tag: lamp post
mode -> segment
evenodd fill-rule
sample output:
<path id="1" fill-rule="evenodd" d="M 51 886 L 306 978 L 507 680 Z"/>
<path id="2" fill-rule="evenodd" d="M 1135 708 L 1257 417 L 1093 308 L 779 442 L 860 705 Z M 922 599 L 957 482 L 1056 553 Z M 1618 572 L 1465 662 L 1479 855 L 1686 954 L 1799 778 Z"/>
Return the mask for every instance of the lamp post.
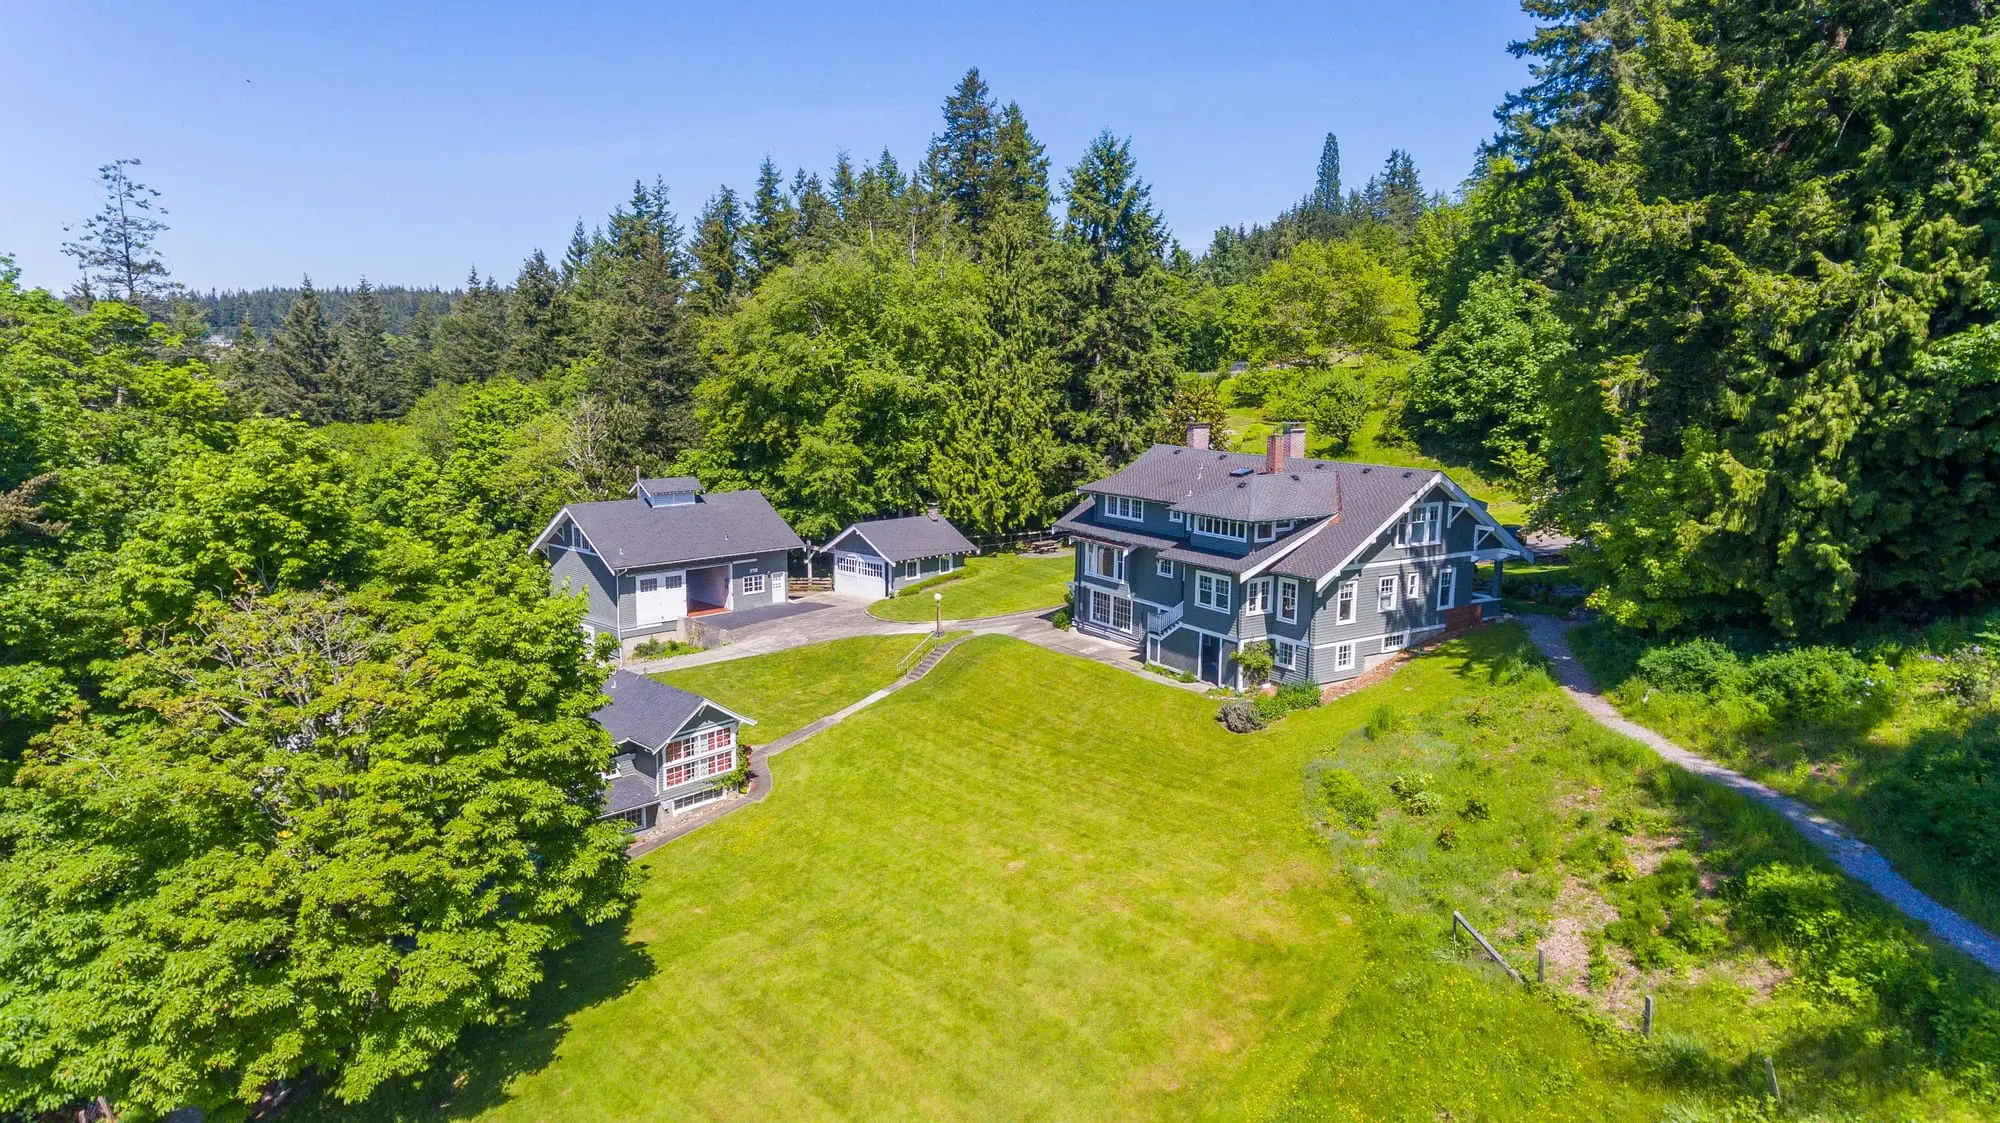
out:
<path id="1" fill-rule="evenodd" d="M 933 592 L 935 612 L 934 634 L 942 636 L 941 613 L 942 592 Z"/>

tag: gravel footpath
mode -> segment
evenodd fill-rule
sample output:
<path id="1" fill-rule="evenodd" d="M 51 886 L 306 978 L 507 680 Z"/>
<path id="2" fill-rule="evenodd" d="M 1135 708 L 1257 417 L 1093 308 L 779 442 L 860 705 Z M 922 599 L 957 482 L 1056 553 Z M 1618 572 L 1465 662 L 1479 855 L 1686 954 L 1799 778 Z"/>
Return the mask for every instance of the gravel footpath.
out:
<path id="1" fill-rule="evenodd" d="M 1689 772 L 1740 793 L 1778 812 L 1847 874 L 1869 887 L 1902 913 L 1928 926 L 1937 937 L 2000 974 L 2000 938 L 1924 894 L 1895 870 L 1879 852 L 1830 819 L 1798 801 L 1682 747 L 1651 730 L 1623 717 L 1596 689 L 1569 645 L 1567 632 L 1576 625 L 1551 616 L 1525 615 L 1518 618 L 1539 650 L 1552 662 L 1554 673 L 1563 690 L 1601 725 L 1646 745 L 1664 759 Z"/>

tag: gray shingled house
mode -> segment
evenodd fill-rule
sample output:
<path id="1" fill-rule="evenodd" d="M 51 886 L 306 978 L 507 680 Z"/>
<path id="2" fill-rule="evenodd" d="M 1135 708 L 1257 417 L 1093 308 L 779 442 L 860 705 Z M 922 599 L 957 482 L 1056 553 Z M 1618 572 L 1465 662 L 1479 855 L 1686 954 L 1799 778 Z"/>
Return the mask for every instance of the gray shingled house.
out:
<path id="1" fill-rule="evenodd" d="M 847 595 L 881 600 L 912 584 L 963 568 L 966 557 L 978 549 L 932 506 L 924 515 L 861 522 L 850 525 L 824 547 L 834 555 L 834 591 Z"/>
<path id="2" fill-rule="evenodd" d="M 1275 681 L 1325 684 L 1359 675 L 1375 662 L 1429 635 L 1478 622 L 1485 604 L 1496 601 L 1505 560 L 1530 558 L 1518 540 L 1441 471 L 1305 458 L 1305 427 L 1292 424 L 1271 437 L 1264 455 L 1210 450 L 1206 426 L 1191 426 L 1187 446 L 1154 445 L 1121 471 L 1080 488 L 1086 499 L 1056 524 L 1076 545 L 1074 620 L 1082 631 L 1132 644 L 1144 658 L 1219 685 L 1241 686 L 1240 674 L 1229 658 L 1248 643 L 1272 644 Z M 1475 588 L 1475 565 L 1494 565 L 1490 587 Z"/>
<path id="3" fill-rule="evenodd" d="M 692 476 L 639 480 L 630 499 L 565 505 L 531 545 L 550 561 L 552 588 L 588 593 L 587 631 L 626 638 L 683 632 L 689 617 L 787 601 L 787 555 L 804 544 L 757 490 L 705 492 Z"/>
<path id="4" fill-rule="evenodd" d="M 605 775 L 604 808 L 600 817 L 625 820 L 637 831 L 655 826 L 661 814 L 674 815 L 727 795 L 714 778 L 735 770 L 740 762 L 738 733 L 740 725 L 756 723 L 705 698 L 622 669 L 613 673 L 603 688 L 611 702 L 592 716 L 613 738 L 616 754 L 612 771 Z"/>

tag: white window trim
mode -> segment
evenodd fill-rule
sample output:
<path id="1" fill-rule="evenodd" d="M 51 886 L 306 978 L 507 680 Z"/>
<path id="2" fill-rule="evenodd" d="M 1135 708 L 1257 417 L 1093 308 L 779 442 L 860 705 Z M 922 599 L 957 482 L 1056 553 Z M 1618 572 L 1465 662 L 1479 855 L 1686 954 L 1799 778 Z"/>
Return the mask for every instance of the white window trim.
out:
<path id="1" fill-rule="evenodd" d="M 1355 644 L 1351 641 L 1333 645 L 1334 659 L 1334 670 L 1339 671 L 1345 671 L 1354 669 L 1355 663 Z"/>
<path id="2" fill-rule="evenodd" d="M 1358 577 L 1342 583 L 1336 595 L 1336 624 L 1351 624 L 1355 621 L 1358 601 Z"/>
<path id="3" fill-rule="evenodd" d="M 1299 670 L 1299 657 L 1303 645 L 1281 638 L 1272 639 L 1274 666 L 1288 670 Z"/>
<path id="4" fill-rule="evenodd" d="M 1115 496 L 1104 496 L 1103 513 L 1106 517 L 1135 522 L 1144 522 L 1144 501 L 1135 497 Z"/>
<path id="5" fill-rule="evenodd" d="M 1396 539 L 1399 546 L 1424 546 L 1441 544 L 1444 539 L 1444 501 L 1430 501 L 1413 506 L 1399 523 Z M 1424 537 L 1418 538 L 1414 532 L 1419 526 L 1425 529 Z"/>
<path id="6" fill-rule="evenodd" d="M 744 575 L 741 579 L 741 588 L 744 595 L 762 595 L 768 593 L 768 579 L 766 574 L 759 573 Z"/>
<path id="7" fill-rule="evenodd" d="M 1277 591 L 1276 608 L 1278 619 L 1288 623 L 1296 623 L 1298 618 L 1299 590 L 1299 583 L 1294 580 L 1286 579 L 1279 582 Z M 1287 594 L 1290 594 L 1291 604 L 1289 613 L 1285 609 Z"/>
<path id="8" fill-rule="evenodd" d="M 1272 608 L 1272 596 L 1271 578 L 1260 578 L 1244 583 L 1245 593 L 1243 607 L 1244 613 L 1269 613 Z"/>
<path id="9" fill-rule="evenodd" d="M 1241 521 L 1206 515 L 1196 514 L 1190 524 L 1192 533 L 1220 539 L 1236 541 L 1248 541 L 1248 525 Z"/>
<path id="10" fill-rule="evenodd" d="M 1254 523 L 1254 540 L 1259 543 L 1274 541 L 1276 534 L 1273 523 L 1267 522 Z"/>
<path id="11" fill-rule="evenodd" d="M 1404 599 L 1413 603 L 1420 603 L 1422 599 L 1422 581 L 1420 572 L 1413 571 L 1407 574 Z"/>
<path id="12" fill-rule="evenodd" d="M 1118 547 L 1089 542 L 1085 542 L 1085 575 L 1110 580 L 1119 583 L 1124 583 L 1127 567 L 1127 551 Z M 1097 567 L 1100 557 L 1099 550 L 1110 550 L 1113 561 L 1113 572 L 1102 572 Z"/>
<path id="13" fill-rule="evenodd" d="M 1172 559 L 1157 556 L 1155 571 L 1157 577 L 1170 578 L 1175 577 L 1175 564 Z"/>
<path id="14" fill-rule="evenodd" d="M 1090 589 L 1089 618 L 1093 624 L 1124 634 L 1134 634 L 1137 617 L 1132 598 L 1122 597 L 1102 589 Z M 1115 622 L 1119 602 L 1124 603 L 1127 617 L 1125 626 L 1121 627 Z M 1103 610 L 1099 611 L 1100 604 Z"/>
<path id="15" fill-rule="evenodd" d="M 1436 607 L 1440 610 L 1448 610 L 1456 607 L 1456 569 L 1445 568 L 1438 574 Z"/>
<path id="16" fill-rule="evenodd" d="M 1399 632 L 1386 634 L 1381 637 L 1381 653 L 1387 653 L 1404 649 L 1407 645 L 1407 633 Z"/>
<path id="17" fill-rule="evenodd" d="M 1378 578 L 1378 612 L 1388 612 L 1396 610 L 1401 602 L 1401 579 L 1393 574 Z"/>
<path id="18" fill-rule="evenodd" d="M 1198 570 L 1196 577 L 1196 602 L 1198 607 L 1217 612 L 1230 612 L 1233 604 L 1232 581 L 1228 576 Z"/>
<path id="19" fill-rule="evenodd" d="M 1179 510 L 1171 510 L 1169 516 L 1170 522 L 1178 524 L 1185 522 L 1185 513 Z"/>

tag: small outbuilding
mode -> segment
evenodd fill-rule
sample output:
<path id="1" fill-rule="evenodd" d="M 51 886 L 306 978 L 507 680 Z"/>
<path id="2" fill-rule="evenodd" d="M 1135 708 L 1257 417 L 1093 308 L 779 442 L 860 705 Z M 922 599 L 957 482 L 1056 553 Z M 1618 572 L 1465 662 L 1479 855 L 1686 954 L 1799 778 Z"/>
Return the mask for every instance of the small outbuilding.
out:
<path id="1" fill-rule="evenodd" d="M 836 593 L 873 600 L 885 598 L 910 585 L 963 568 L 966 558 L 978 549 L 932 505 L 923 515 L 861 522 L 850 525 L 824 547 L 834 557 L 833 580 Z"/>
<path id="2" fill-rule="evenodd" d="M 741 761 L 738 727 L 755 722 L 702 697 L 642 675 L 618 669 L 605 681 L 604 692 L 611 702 L 591 715 L 610 735 L 616 748 L 612 770 L 605 775 L 604 803 L 599 817 L 622 820 L 635 830 L 651 829 L 664 816 L 677 815 L 728 795 L 716 778 L 734 772 Z"/>

